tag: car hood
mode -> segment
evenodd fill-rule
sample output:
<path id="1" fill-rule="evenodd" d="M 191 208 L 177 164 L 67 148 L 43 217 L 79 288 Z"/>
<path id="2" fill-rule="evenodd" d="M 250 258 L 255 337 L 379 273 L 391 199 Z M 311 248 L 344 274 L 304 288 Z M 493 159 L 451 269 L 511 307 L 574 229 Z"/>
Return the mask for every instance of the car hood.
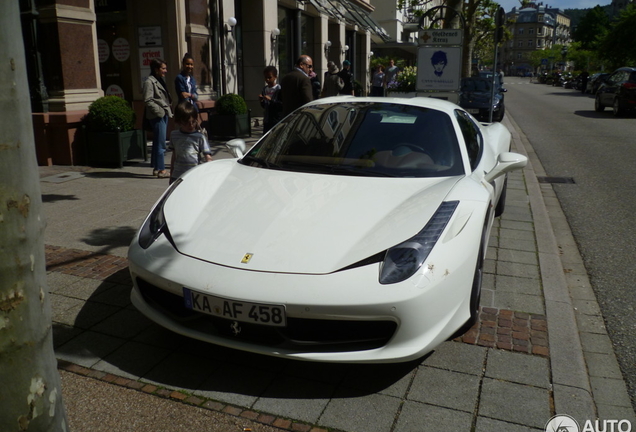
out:
<path id="1" fill-rule="evenodd" d="M 164 213 L 171 237 L 180 253 L 221 265 L 256 271 L 316 274 L 325 274 L 338 270 L 383 251 L 413 236 L 422 229 L 452 188 L 463 176 L 439 178 L 383 178 L 328 175 L 271 170 L 242 165 L 233 160 L 219 160 L 191 170 L 165 203 Z"/>

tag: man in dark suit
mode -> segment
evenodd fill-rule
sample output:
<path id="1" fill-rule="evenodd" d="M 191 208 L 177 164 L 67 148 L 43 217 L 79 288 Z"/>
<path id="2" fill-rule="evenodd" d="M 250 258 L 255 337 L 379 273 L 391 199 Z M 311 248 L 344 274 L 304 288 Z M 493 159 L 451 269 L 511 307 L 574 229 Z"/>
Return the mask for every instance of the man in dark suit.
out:
<path id="1" fill-rule="evenodd" d="M 313 100 L 312 86 L 309 75 L 313 68 L 313 63 L 312 58 L 306 55 L 302 55 L 297 60 L 294 69 L 283 77 L 280 84 L 281 88 L 280 92 L 283 105 L 283 116 L 287 115 L 304 104 Z"/>

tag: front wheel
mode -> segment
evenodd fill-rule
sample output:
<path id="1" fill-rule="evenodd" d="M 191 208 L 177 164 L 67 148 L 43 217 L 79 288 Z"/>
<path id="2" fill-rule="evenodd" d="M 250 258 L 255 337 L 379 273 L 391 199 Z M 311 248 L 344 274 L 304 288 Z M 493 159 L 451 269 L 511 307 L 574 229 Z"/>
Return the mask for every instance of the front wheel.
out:
<path id="1" fill-rule="evenodd" d="M 507 188 L 507 176 L 506 176 L 502 190 L 499 199 L 495 208 L 495 212 L 494 215 L 495 217 L 499 217 L 504 213 L 505 207 L 506 196 Z"/>
<path id="2" fill-rule="evenodd" d="M 484 251 L 485 239 L 482 238 L 479 249 L 475 271 L 471 290 L 470 305 L 469 304 L 470 312 L 470 318 L 448 339 L 451 340 L 462 335 L 472 328 L 477 323 L 479 319 L 480 303 L 483 277 L 484 255 Z M 483 237 L 485 236 L 485 231 L 482 236 Z"/>
<path id="3" fill-rule="evenodd" d="M 595 110 L 596 112 L 600 112 L 604 111 L 605 107 L 601 104 L 600 98 L 601 97 L 597 94 L 595 98 Z"/>

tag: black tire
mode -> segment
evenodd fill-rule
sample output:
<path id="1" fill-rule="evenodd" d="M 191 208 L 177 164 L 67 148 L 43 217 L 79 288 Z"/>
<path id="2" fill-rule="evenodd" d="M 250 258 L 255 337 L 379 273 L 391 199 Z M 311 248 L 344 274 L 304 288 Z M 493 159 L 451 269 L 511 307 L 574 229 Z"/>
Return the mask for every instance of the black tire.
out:
<path id="1" fill-rule="evenodd" d="M 619 97 L 615 97 L 612 105 L 613 115 L 616 117 L 622 117 L 624 114 L 624 110 L 620 105 L 618 98 Z"/>
<path id="2" fill-rule="evenodd" d="M 485 252 L 484 253 L 485 237 L 485 229 L 481 241 L 478 254 L 471 291 L 470 306 L 470 318 L 448 339 L 451 340 L 462 335 L 472 328 L 479 320 L 480 304 L 483 276 L 483 271 Z"/>
<path id="3" fill-rule="evenodd" d="M 500 122 L 503 120 L 505 113 L 505 107 L 502 103 L 502 105 L 498 113 L 497 117 L 493 119 L 496 122 Z"/>
<path id="4" fill-rule="evenodd" d="M 595 98 L 595 105 L 594 107 L 596 112 L 603 112 L 605 108 L 601 103 L 600 98 L 601 97 L 597 94 Z"/>
<path id="5" fill-rule="evenodd" d="M 495 217 L 499 217 L 504 213 L 507 189 L 507 176 L 506 176 L 501 194 L 496 206 L 494 215 Z"/>

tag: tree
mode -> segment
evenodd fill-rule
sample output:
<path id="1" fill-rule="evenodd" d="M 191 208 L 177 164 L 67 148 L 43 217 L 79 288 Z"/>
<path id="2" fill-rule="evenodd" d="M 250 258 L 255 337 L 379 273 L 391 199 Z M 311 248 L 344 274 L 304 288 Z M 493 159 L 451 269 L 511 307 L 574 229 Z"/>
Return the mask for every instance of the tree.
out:
<path id="1" fill-rule="evenodd" d="M 636 25 L 636 5 L 630 4 L 626 9 L 622 11 L 617 20 L 611 27 L 604 37 L 601 38 L 598 45 L 598 49 L 600 57 L 608 61 L 613 68 L 615 68 L 636 63 L 636 32 L 633 30 Z"/>
<path id="2" fill-rule="evenodd" d="M 44 222 L 41 213 L 42 202 L 35 153 L 24 51 L 21 38 L 19 1 L 2 1 L 0 5 L 0 107 L 0 128 L 2 135 L 0 146 L 0 405 L 0 430 L 4 432 L 23 431 L 68 431 L 68 424 L 63 405 L 60 381 L 53 349 L 49 300 L 47 291 L 43 237 Z"/>
<path id="3" fill-rule="evenodd" d="M 442 28 L 460 28 L 457 16 L 458 13 L 464 17 L 464 34 L 462 62 L 462 76 L 469 76 L 471 69 L 471 60 L 473 57 L 473 52 L 477 47 L 480 51 L 480 56 L 485 51 L 485 47 L 490 46 L 490 51 L 494 57 L 493 49 L 494 45 L 493 41 L 495 27 L 494 24 L 494 15 L 498 8 L 498 4 L 491 0 L 446 0 L 444 5 L 446 6 L 442 13 L 444 18 L 442 21 Z M 398 0 L 398 9 L 402 9 L 407 5 L 411 8 L 415 8 L 415 15 L 420 16 L 427 12 L 421 8 L 426 5 L 431 1 L 427 0 Z"/>
<path id="4" fill-rule="evenodd" d="M 573 33 L 574 40 L 580 43 L 582 50 L 592 50 L 597 49 L 599 37 L 603 37 L 607 32 L 610 26 L 610 20 L 604 8 L 598 5 L 587 12 L 576 27 L 576 29 Z"/>

